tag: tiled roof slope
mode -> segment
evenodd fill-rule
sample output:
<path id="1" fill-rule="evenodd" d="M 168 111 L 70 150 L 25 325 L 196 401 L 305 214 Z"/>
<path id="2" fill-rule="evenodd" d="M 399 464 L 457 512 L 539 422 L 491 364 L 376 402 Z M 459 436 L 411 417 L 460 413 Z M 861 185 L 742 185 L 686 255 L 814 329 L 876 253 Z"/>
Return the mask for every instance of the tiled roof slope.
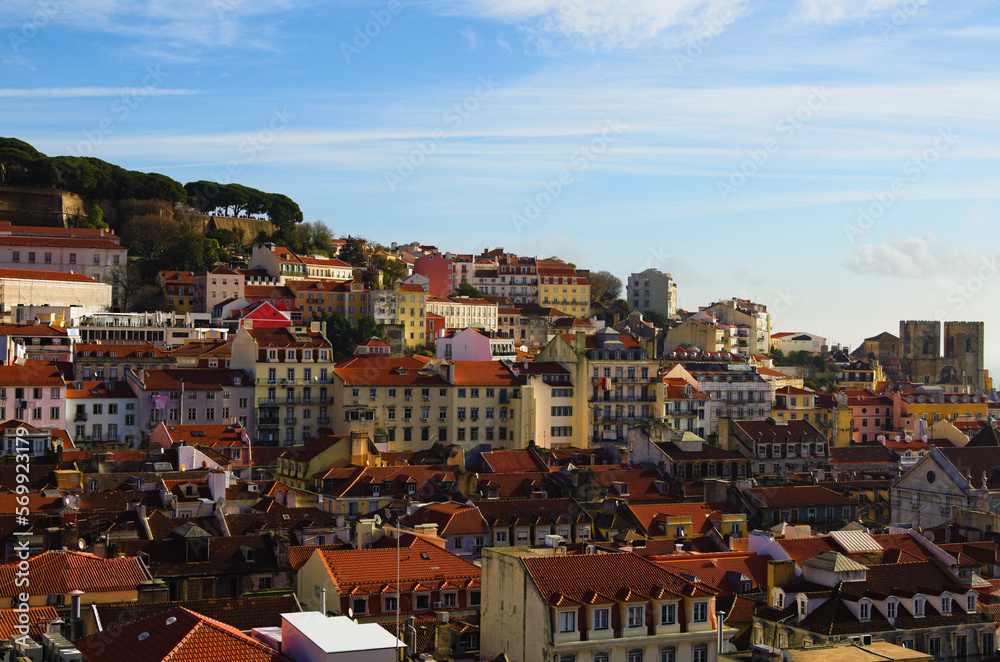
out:
<path id="1" fill-rule="evenodd" d="M 65 552 L 45 552 L 29 559 L 28 581 L 32 595 L 66 594 L 73 590 L 83 590 L 86 594 L 135 590 L 139 584 L 152 578 L 138 558 L 125 558 L 104 559 L 87 553 L 69 551 Z M 12 597 L 25 590 L 15 585 L 18 563 L 0 566 L 0 597 Z"/>
<path id="2" fill-rule="evenodd" d="M 289 657 L 245 635 L 233 627 L 183 608 L 175 609 L 136 621 L 117 630 L 119 637 L 109 638 L 105 633 L 98 633 L 74 642 L 85 660 L 96 662 L 135 662 L 141 661 L 184 662 L 203 662 L 209 660 L 228 660 L 244 662 L 292 662 Z M 145 633 L 146 637 L 139 639 Z"/>

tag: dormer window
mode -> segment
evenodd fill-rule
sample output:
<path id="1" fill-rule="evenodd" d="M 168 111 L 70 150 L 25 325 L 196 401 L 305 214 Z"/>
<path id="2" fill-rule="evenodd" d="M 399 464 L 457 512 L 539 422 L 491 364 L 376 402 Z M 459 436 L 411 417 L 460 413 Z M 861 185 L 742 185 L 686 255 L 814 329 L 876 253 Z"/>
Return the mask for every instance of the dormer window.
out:
<path id="1" fill-rule="evenodd" d="M 887 619 L 895 619 L 897 616 L 897 602 L 894 600 L 889 600 L 886 604 L 886 615 Z"/>
<path id="2" fill-rule="evenodd" d="M 775 608 L 780 610 L 784 609 L 784 593 L 778 590 L 775 594 L 774 604 Z"/>
<path id="3" fill-rule="evenodd" d="M 913 608 L 914 616 L 920 617 L 924 616 L 925 612 L 925 604 L 926 600 L 922 596 L 918 596 L 914 598 L 913 604 Z"/>
<path id="4" fill-rule="evenodd" d="M 859 602 L 859 617 L 861 621 L 866 621 L 870 620 L 871 614 L 871 603 L 866 601 Z M 801 611 L 801 607 L 805 604 L 802 602 L 800 602 L 800 613 Z"/>
<path id="5" fill-rule="evenodd" d="M 941 596 L 941 614 L 951 614 L 952 604 L 952 598 L 949 594 L 945 594 Z"/>
<path id="6" fill-rule="evenodd" d="M 977 595 L 969 593 L 966 597 L 967 602 L 967 606 L 966 610 L 969 612 L 975 612 L 977 608 Z"/>

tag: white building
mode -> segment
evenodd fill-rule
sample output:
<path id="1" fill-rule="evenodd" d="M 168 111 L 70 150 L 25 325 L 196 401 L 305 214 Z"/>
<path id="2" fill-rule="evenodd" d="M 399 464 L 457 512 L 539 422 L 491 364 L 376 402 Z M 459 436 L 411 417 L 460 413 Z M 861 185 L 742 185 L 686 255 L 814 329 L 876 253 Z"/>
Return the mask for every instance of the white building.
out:
<path id="1" fill-rule="evenodd" d="M 772 347 L 782 351 L 786 356 L 792 352 L 797 351 L 805 351 L 811 353 L 820 353 L 827 344 L 827 339 L 818 335 L 805 332 L 782 332 L 772 334 L 771 339 L 771 343 Z"/>
<path id="2" fill-rule="evenodd" d="M 76 314 L 105 312 L 112 306 L 112 285 L 79 273 L 66 273 L 52 271 L 0 268 L 0 299 L 3 317 L 18 324 L 33 319 L 43 308 L 46 312 L 60 311 L 65 319 L 69 319 L 73 310 Z"/>
<path id="3" fill-rule="evenodd" d="M 670 273 L 664 273 L 653 267 L 640 272 L 631 274 L 626 284 L 627 300 L 632 309 L 645 312 L 650 311 L 656 312 L 669 318 L 676 315 L 677 301 L 677 287 Z"/>
<path id="4" fill-rule="evenodd" d="M 329 617 L 319 612 L 283 613 L 281 628 L 270 627 L 256 628 L 251 632 L 254 638 L 277 649 L 296 662 L 368 662 L 372 660 L 398 660 L 395 650 L 405 648 L 405 644 L 377 623 L 360 624 L 347 616 Z"/>
<path id="5" fill-rule="evenodd" d="M 75 381 L 67 385 L 65 430 L 71 431 L 74 443 L 79 448 L 85 448 L 93 444 L 120 444 L 128 448 L 135 448 L 138 438 L 138 397 L 126 381 Z"/>
<path id="6" fill-rule="evenodd" d="M 494 331 L 498 329 L 498 304 L 485 299 L 466 297 L 454 296 L 450 297 L 426 297 L 426 313 L 432 313 L 444 317 L 444 328 L 466 328 L 471 327 Z"/>

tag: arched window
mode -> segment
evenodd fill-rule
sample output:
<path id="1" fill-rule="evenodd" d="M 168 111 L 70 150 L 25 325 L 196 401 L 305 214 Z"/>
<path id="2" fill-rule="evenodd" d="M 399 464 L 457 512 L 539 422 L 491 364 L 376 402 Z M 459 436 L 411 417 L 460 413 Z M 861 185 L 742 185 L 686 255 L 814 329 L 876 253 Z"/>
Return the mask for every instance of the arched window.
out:
<path id="1" fill-rule="evenodd" d="M 676 651 L 675 647 L 672 646 L 661 649 L 660 656 L 660 662 L 676 662 Z"/>
<path id="2" fill-rule="evenodd" d="M 593 662 L 609 662 L 609 656 L 607 652 L 598 652 L 594 654 L 594 658 Z"/>
<path id="3" fill-rule="evenodd" d="M 693 662 L 708 662 L 708 648 L 707 644 L 700 644 L 695 646 L 693 650 Z"/>
<path id="4" fill-rule="evenodd" d="M 967 338 L 966 341 L 966 347 L 965 351 L 968 352 L 974 352 L 971 338 Z"/>
<path id="5" fill-rule="evenodd" d="M 929 340 L 928 338 L 924 338 L 923 345 L 923 353 L 927 355 L 930 351 L 930 345 Z"/>
<path id="6" fill-rule="evenodd" d="M 627 657 L 627 662 L 643 662 L 643 651 L 640 649 L 633 649 L 628 652 Z"/>

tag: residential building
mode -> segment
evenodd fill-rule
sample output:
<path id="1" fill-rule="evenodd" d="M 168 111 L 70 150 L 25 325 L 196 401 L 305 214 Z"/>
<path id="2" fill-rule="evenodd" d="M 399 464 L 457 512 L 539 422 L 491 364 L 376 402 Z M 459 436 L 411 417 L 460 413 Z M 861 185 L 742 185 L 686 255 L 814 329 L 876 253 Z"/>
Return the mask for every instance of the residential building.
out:
<path id="1" fill-rule="evenodd" d="M 852 410 L 853 424 L 853 443 L 865 443 L 878 440 L 882 436 L 889 437 L 905 434 L 907 430 L 913 430 L 914 418 L 909 411 L 909 404 L 898 394 L 878 395 L 870 389 L 845 390 L 847 406 Z"/>
<path id="2" fill-rule="evenodd" d="M 143 439 L 147 439 L 153 430 L 161 423 L 172 425 L 224 425 L 238 423 L 253 440 L 256 434 L 255 397 L 257 390 L 250 373 L 241 369 L 223 368 L 130 369 L 126 374 L 126 378 L 134 391 L 138 402 L 138 420 Z"/>
<path id="3" fill-rule="evenodd" d="M 313 489 L 313 477 L 328 467 L 353 465 L 361 467 L 381 466 L 378 450 L 362 430 L 348 435 L 325 435 L 303 446 L 293 447 L 285 451 L 278 457 L 274 472 L 275 478 L 294 489 Z"/>
<path id="4" fill-rule="evenodd" d="M 218 266 L 205 273 L 194 275 L 195 297 L 195 312 L 206 313 L 212 313 L 215 307 L 221 303 L 230 299 L 238 299 L 244 296 L 245 277 L 239 272 L 224 266 Z"/>
<path id="5" fill-rule="evenodd" d="M 0 313 L 6 322 L 21 323 L 28 322 L 41 315 L 59 317 L 65 321 L 75 319 L 84 314 L 105 312 L 112 307 L 112 288 L 110 284 L 80 273 L 65 273 L 56 271 L 0 268 L 0 299 L 2 306 Z"/>
<path id="6" fill-rule="evenodd" d="M 573 267 L 560 262 L 536 260 L 539 284 L 537 286 L 538 293 L 534 301 L 543 306 L 553 306 L 574 317 L 586 318 L 590 316 L 590 285 L 587 278 Z M 515 297 L 515 303 L 519 303 Z"/>
<path id="7" fill-rule="evenodd" d="M 195 273 L 188 271 L 160 271 L 157 276 L 156 283 L 163 289 L 168 309 L 173 312 L 181 314 L 195 312 L 196 303 L 195 290 Z"/>
<path id="8" fill-rule="evenodd" d="M 512 662 L 587 660 L 615 661 L 694 660 L 701 662 L 717 659 L 718 627 L 722 627 L 723 647 L 736 631 L 725 627 L 715 617 L 717 590 L 628 552 L 612 553 L 568 554 L 557 538 L 549 536 L 552 546 L 539 548 L 493 547 L 483 551 L 482 657 L 491 660 L 503 654 Z"/>
<path id="9" fill-rule="evenodd" d="M 369 292 L 365 285 L 359 281 L 307 280 L 288 281 L 288 287 L 296 294 L 296 305 L 304 321 L 320 319 L 338 312 L 353 324 L 361 318 L 373 314 L 369 301 Z"/>
<path id="10" fill-rule="evenodd" d="M 20 232 L 23 226 L 5 226 L 6 231 L 0 234 L 0 269 L 38 270 L 65 273 L 85 274 L 97 281 L 109 281 L 115 267 L 121 268 L 127 263 L 127 249 L 120 244 L 120 239 L 109 230 L 98 230 L 89 233 L 73 228 L 46 228 L 45 237 L 33 227 L 29 233 Z"/>
<path id="11" fill-rule="evenodd" d="M 66 329 L 48 324 L 35 323 L 33 324 L 0 324 L 0 356 L 4 362 L 11 363 L 18 356 L 34 360 L 71 362 L 72 358 L 72 350 L 70 340 Z"/>
<path id="12" fill-rule="evenodd" d="M 587 378 L 590 383 L 588 406 L 591 410 L 592 441 L 624 440 L 626 428 L 658 416 L 657 403 L 659 385 L 656 380 L 658 364 L 636 340 L 633 336 L 620 333 L 608 327 L 587 338 L 586 352 Z"/>
<path id="13" fill-rule="evenodd" d="M 426 303 L 428 296 L 423 287 L 415 284 L 397 283 L 394 288 L 396 299 L 396 314 L 394 322 L 402 327 L 403 339 L 405 343 L 405 347 L 409 349 L 430 344 L 430 340 L 426 336 Z"/>
<path id="14" fill-rule="evenodd" d="M 248 373 L 255 384 L 256 428 L 256 440 L 265 445 L 301 445 L 319 436 L 318 429 L 330 425 L 330 413 L 333 404 L 331 382 L 334 367 L 332 347 L 321 331 L 323 325 L 315 321 L 309 326 L 296 326 L 260 329 L 242 326 L 233 339 L 230 366 Z"/>
<path id="15" fill-rule="evenodd" d="M 817 393 L 807 389 L 790 386 L 786 386 L 775 390 L 775 401 L 770 411 L 771 418 L 787 420 L 802 420 L 810 422 L 825 435 L 832 445 L 842 447 L 854 443 L 854 430 L 853 409 L 848 406 L 846 395 L 841 394 Z"/>
<path id="16" fill-rule="evenodd" d="M 804 351 L 810 354 L 816 354 L 823 353 L 827 345 L 827 338 L 806 332 L 779 332 L 771 335 L 771 344 L 772 348 L 779 350 L 787 356 L 793 352 Z"/>
<path id="17" fill-rule="evenodd" d="M 309 279 L 346 281 L 353 277 L 351 266 L 337 259 L 299 256 L 287 247 L 266 244 L 254 248 L 251 257 L 251 267 L 265 271 L 274 278 L 278 279 L 280 285 L 287 284 L 287 281 Z"/>
<path id="18" fill-rule="evenodd" d="M 399 540 L 400 552 L 406 558 L 398 564 L 400 590 L 396 591 L 397 569 L 397 549 L 395 540 L 381 538 L 373 548 L 350 550 L 317 550 L 299 570 L 297 595 L 301 603 L 311 609 L 322 609 L 322 592 L 325 588 L 326 606 L 345 614 L 350 610 L 359 622 L 391 621 L 397 612 L 404 617 L 422 612 L 441 611 L 471 613 L 481 603 L 481 572 L 478 566 L 417 536 L 404 533 Z"/>
<path id="19" fill-rule="evenodd" d="M 533 498 L 529 499 L 495 499 L 477 500 L 475 504 L 481 516 L 489 526 L 488 547 L 544 545 L 548 535 L 557 535 L 569 543 L 587 543 L 592 539 L 594 531 L 593 517 L 574 500 L 567 498 Z"/>
<path id="20" fill-rule="evenodd" d="M 161 421 L 154 429 L 150 436 L 150 444 L 168 450 L 177 446 L 186 446 L 203 449 L 211 449 L 228 460 L 230 468 L 245 475 L 249 472 L 244 470 L 252 465 L 252 439 L 248 430 L 238 423 L 208 424 L 171 424 Z M 178 470 L 201 468 L 189 465 Z"/>
<path id="21" fill-rule="evenodd" d="M 26 422 L 35 427 L 63 429 L 66 424 L 66 384 L 58 368 L 50 363 L 28 360 L 22 364 L 0 365 L 0 422 L 15 419 Z"/>
<path id="22" fill-rule="evenodd" d="M 770 336 L 771 332 L 771 318 L 765 305 L 756 303 L 746 300 L 736 298 L 713 303 L 703 310 L 721 321 L 735 326 L 744 325 L 749 328 L 749 336 L 745 345 L 741 338 L 736 351 L 746 355 L 765 355 L 769 353 L 771 346 Z"/>
<path id="23" fill-rule="evenodd" d="M 857 502 L 849 497 L 819 485 L 803 485 L 805 486 L 762 487 L 743 490 L 744 502 L 749 509 L 754 523 L 759 527 L 771 527 L 783 522 L 789 524 L 808 524 L 814 529 L 829 531 L 840 528 L 857 519 Z"/>
<path id="24" fill-rule="evenodd" d="M 74 445 L 82 449 L 97 445 L 121 445 L 127 448 L 137 448 L 139 439 L 138 397 L 128 382 L 124 381 L 75 381 L 68 384 L 66 390 L 65 421 L 64 426 L 67 431 L 72 431 Z"/>
<path id="25" fill-rule="evenodd" d="M 447 297 L 452 295 L 454 291 L 454 286 L 452 278 L 452 264 L 449 258 L 438 253 L 429 253 L 416 258 L 413 264 L 413 273 L 428 277 L 428 286 L 427 293 L 432 296 L 439 297 Z"/>
<path id="26" fill-rule="evenodd" d="M 123 381 L 131 368 L 151 370 L 167 368 L 175 364 L 176 360 L 166 351 L 148 342 L 127 342 L 99 341 L 97 342 L 79 342 L 74 345 L 74 371 L 76 379 L 84 381 Z"/>
<path id="27" fill-rule="evenodd" d="M 769 418 L 763 421 L 743 421 L 723 417 L 720 421 L 718 436 L 720 445 L 732 451 L 740 452 L 755 461 L 754 471 L 756 475 L 781 474 L 788 472 L 808 472 L 816 469 L 829 470 L 830 453 L 828 440 L 811 422 L 801 420 L 785 421 L 781 419 Z"/>
<path id="28" fill-rule="evenodd" d="M 161 349 L 167 349 L 180 346 L 192 340 L 227 340 L 228 329 L 213 324 L 209 313 L 188 313 L 182 314 L 158 311 L 144 313 L 103 313 L 85 316 L 72 326 L 71 330 L 78 334 L 80 342 L 124 341 L 128 342 L 149 343 Z"/>
<path id="29" fill-rule="evenodd" d="M 706 319 L 704 315 L 690 317 L 667 331 L 664 346 L 667 351 L 678 349 L 686 350 L 691 349 L 713 353 L 718 352 L 738 352 L 738 337 L 731 337 L 730 330 L 736 328 L 729 325 L 720 324 L 713 318 Z M 748 340 L 750 327 L 746 327 L 741 335 L 745 334 Z"/>
<path id="30" fill-rule="evenodd" d="M 434 533 L 445 541 L 444 549 L 460 556 L 469 557 L 480 557 L 483 547 L 490 546 L 492 539 L 488 525 L 476 506 L 453 502 L 427 504 L 417 508 L 400 519 L 400 526 L 412 529 L 434 527 Z"/>
<path id="31" fill-rule="evenodd" d="M 63 451 L 72 451 L 74 447 L 72 442 L 65 430 L 61 428 L 39 428 L 17 419 L 11 419 L 0 423 L 0 450 L 4 456 L 13 457 L 20 455 L 26 455 L 36 458 L 51 457 L 60 458 Z M 8 555 L 12 556 L 16 547 L 12 542 L 8 549 Z M 12 475 L 11 485 L 16 477 Z M 13 469 L 17 465 L 8 465 Z M 61 484 L 60 487 L 69 487 Z"/>
<path id="32" fill-rule="evenodd" d="M 945 567 L 930 560 L 900 564 L 863 565 L 836 551 L 828 551 L 802 562 L 802 577 L 770 589 L 767 607 L 759 608 L 754 616 L 753 644 L 779 650 L 798 647 L 855 641 L 862 644 L 884 641 L 927 653 L 937 660 L 988 659 L 996 654 L 996 630 L 992 617 L 979 612 L 979 595 L 975 589 L 964 584 Z"/>
<path id="33" fill-rule="evenodd" d="M 771 386 L 758 372 L 756 367 L 746 362 L 742 357 L 727 353 L 676 350 L 666 354 L 666 378 L 684 377 L 681 368 L 696 381 L 698 391 L 712 399 L 714 404 L 707 419 L 706 432 L 710 436 L 719 430 L 720 421 L 726 417 L 740 420 L 763 421 L 770 415 L 771 403 Z"/>
<path id="34" fill-rule="evenodd" d="M 139 586 L 153 578 L 140 557 L 123 557 L 106 559 L 87 553 L 63 550 L 44 552 L 22 561 L 28 565 L 26 575 L 22 570 L 21 575 L 28 579 L 17 584 L 18 562 L 0 566 L 0 608 L 9 609 L 26 603 L 30 606 L 65 605 L 71 591 L 78 590 L 83 592 L 79 599 L 83 605 L 111 602 L 137 601 Z M 29 595 L 27 601 L 20 599 L 23 594 Z"/>
<path id="35" fill-rule="evenodd" d="M 244 287 L 244 298 L 251 303 L 268 302 L 278 310 L 283 312 L 290 313 L 298 312 L 295 293 L 289 287 L 265 284 L 258 285 L 247 283 Z"/>
<path id="36" fill-rule="evenodd" d="M 447 330 L 442 336 L 436 339 L 435 346 L 438 358 L 442 360 L 460 361 L 471 360 L 481 361 L 504 360 L 511 361 L 517 358 L 514 341 L 497 333 L 492 333 L 476 328 L 459 329 Z"/>
<path id="37" fill-rule="evenodd" d="M 428 314 L 433 313 L 445 317 L 445 328 L 465 328 L 472 327 L 484 329 L 488 331 L 495 331 L 498 327 L 497 317 L 498 305 L 494 302 L 480 298 L 453 296 L 445 298 L 441 297 L 427 296 L 426 301 L 426 310 Z"/>
<path id="38" fill-rule="evenodd" d="M 708 395 L 700 392 L 697 387 L 697 381 L 689 373 L 685 374 L 676 371 L 674 377 L 663 377 L 660 384 L 654 387 L 656 400 L 656 417 L 660 418 L 678 433 L 688 431 L 706 440 L 715 403 Z"/>
<path id="39" fill-rule="evenodd" d="M 677 287 L 671 275 L 654 268 L 649 268 L 641 272 L 631 274 L 626 283 L 627 300 L 630 306 L 634 310 L 645 312 L 655 312 L 667 318 L 674 318 L 677 314 Z M 706 349 L 703 345 L 698 345 Z"/>

